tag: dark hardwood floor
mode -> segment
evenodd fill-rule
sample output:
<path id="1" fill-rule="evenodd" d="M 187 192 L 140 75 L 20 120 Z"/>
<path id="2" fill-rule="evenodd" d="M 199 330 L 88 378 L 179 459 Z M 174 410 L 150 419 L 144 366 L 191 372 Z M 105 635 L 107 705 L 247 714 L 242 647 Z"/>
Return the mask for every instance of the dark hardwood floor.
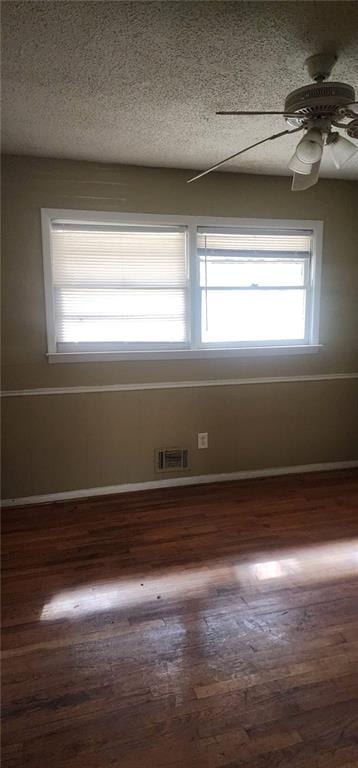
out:
<path id="1" fill-rule="evenodd" d="M 245 768 L 358 768 L 358 472 L 345 471 L 149 492 L 5 511 L 3 517 L 3 765 L 7 768 Z"/>

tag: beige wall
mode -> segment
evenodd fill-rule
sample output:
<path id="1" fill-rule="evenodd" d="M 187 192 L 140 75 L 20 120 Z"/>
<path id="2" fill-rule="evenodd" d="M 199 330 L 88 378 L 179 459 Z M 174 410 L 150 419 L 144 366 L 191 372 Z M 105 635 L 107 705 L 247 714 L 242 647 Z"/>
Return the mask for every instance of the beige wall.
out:
<path id="1" fill-rule="evenodd" d="M 41 159 L 6 157 L 3 162 L 3 389 L 20 389 L 141 382 L 284 376 L 357 371 L 358 301 L 358 183 L 322 179 L 317 187 L 304 193 L 290 194 L 288 178 L 217 173 L 195 185 L 185 185 L 186 171 L 115 166 Z M 317 355 L 219 360 L 137 362 L 49 365 L 45 359 L 46 341 L 40 221 L 40 207 L 273 218 L 323 219 L 324 223 L 323 275 L 321 309 L 321 341 L 325 347 Z M 183 445 L 191 447 L 190 473 L 197 474 L 358 458 L 358 380 L 344 379 L 336 381 L 188 389 L 5 398 L 3 402 L 3 497 L 13 497 L 153 479 L 153 450 L 162 445 Z M 195 450 L 196 431 L 210 431 L 209 451 Z"/>

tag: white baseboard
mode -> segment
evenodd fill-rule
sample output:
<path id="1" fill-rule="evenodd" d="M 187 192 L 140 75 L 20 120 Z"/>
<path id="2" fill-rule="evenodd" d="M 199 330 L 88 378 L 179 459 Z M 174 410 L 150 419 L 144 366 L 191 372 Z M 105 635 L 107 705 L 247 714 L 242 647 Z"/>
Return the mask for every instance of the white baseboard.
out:
<path id="1" fill-rule="evenodd" d="M 326 462 L 303 465 L 267 468 L 252 470 L 243 470 L 227 473 L 210 474 L 195 476 L 189 476 L 114 485 L 102 487 L 97 487 L 30 496 L 25 497 L 4 499 L 2 503 L 2 507 L 16 507 L 28 505 L 44 504 L 61 501 L 97 496 L 101 496 L 164 488 L 242 480 L 312 472 L 339 470 L 353 468 L 358 468 L 358 460 Z"/>

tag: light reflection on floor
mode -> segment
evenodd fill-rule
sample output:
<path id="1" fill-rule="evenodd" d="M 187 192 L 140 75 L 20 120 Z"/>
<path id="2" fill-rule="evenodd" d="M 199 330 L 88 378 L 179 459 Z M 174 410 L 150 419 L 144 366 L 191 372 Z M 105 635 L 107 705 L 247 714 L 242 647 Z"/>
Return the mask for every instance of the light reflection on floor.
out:
<path id="1" fill-rule="evenodd" d="M 295 549 L 279 550 L 275 553 L 270 552 L 269 560 L 262 554 L 250 559 L 241 558 L 237 563 L 233 557 L 224 562 L 207 563 L 203 566 L 186 567 L 181 570 L 173 568 L 141 579 L 137 577 L 99 583 L 60 592 L 44 605 L 41 615 L 41 621 L 50 621 L 66 618 L 74 618 L 107 611 L 139 605 L 159 599 L 181 598 L 185 600 L 209 596 L 216 588 L 235 586 L 262 592 L 274 585 L 275 589 L 282 587 L 331 581 L 352 577 L 358 573 L 358 538 Z"/>

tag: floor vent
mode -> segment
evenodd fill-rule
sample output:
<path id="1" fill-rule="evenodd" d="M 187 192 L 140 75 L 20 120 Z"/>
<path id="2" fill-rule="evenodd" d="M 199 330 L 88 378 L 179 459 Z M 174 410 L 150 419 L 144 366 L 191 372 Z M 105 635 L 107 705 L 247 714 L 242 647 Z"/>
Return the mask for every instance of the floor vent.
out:
<path id="1" fill-rule="evenodd" d="M 169 472 L 173 471 L 184 470 L 188 468 L 188 450 L 181 448 L 166 448 L 156 450 L 155 463 L 157 472 Z"/>

